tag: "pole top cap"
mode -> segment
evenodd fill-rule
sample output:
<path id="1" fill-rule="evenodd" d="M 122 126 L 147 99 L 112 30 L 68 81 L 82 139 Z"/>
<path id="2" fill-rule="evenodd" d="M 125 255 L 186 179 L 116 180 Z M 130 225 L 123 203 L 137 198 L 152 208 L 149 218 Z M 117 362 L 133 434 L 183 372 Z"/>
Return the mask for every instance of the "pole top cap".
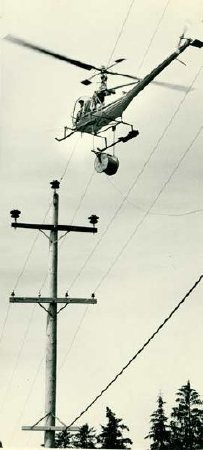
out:
<path id="1" fill-rule="evenodd" d="M 60 185 L 60 182 L 57 180 L 52 180 L 54 181 L 50 182 L 52 190 L 53 189 L 59 189 Z"/>

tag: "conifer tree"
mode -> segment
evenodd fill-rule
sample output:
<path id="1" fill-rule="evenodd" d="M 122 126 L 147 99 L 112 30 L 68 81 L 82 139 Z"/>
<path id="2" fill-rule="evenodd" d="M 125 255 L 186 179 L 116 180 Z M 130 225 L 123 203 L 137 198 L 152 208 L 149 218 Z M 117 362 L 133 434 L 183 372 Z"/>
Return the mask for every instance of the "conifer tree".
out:
<path id="1" fill-rule="evenodd" d="M 202 448 L 203 440 L 203 414 L 202 407 L 203 403 L 200 399 L 199 395 L 195 389 L 191 388 L 190 381 L 188 381 L 186 385 L 184 385 L 178 390 L 176 400 L 177 405 L 173 408 L 171 416 L 171 448 L 175 450 L 189 450 L 198 449 Z"/>
<path id="2" fill-rule="evenodd" d="M 152 413 L 150 423 L 151 421 L 151 429 L 148 436 L 145 437 L 148 438 L 152 439 L 152 444 L 151 442 L 150 449 L 153 450 L 164 450 L 169 449 L 170 437 L 170 433 L 169 428 L 167 424 L 167 417 L 165 416 L 164 407 L 165 402 L 164 402 L 162 397 L 160 394 L 157 401 L 158 405 L 158 406 L 156 410 Z"/>
<path id="3" fill-rule="evenodd" d="M 73 441 L 75 447 L 78 448 L 95 448 L 96 443 L 97 441 L 95 431 L 92 427 L 91 429 L 87 423 L 80 427 L 80 431 L 74 436 Z"/>
<path id="4" fill-rule="evenodd" d="M 104 426 L 102 426 L 102 430 L 100 434 L 98 436 L 98 441 L 101 445 L 101 448 L 112 449 L 122 449 L 131 448 L 129 447 L 132 443 L 131 439 L 126 437 L 123 437 L 123 432 L 125 431 L 129 431 L 128 427 L 122 423 L 122 419 L 118 418 L 116 418 L 116 415 L 112 412 L 110 408 L 107 407 L 106 410 L 107 424 Z"/>
<path id="5" fill-rule="evenodd" d="M 71 448 L 73 447 L 72 436 L 67 430 L 65 430 L 56 434 L 55 441 L 55 447 L 58 448 Z"/>

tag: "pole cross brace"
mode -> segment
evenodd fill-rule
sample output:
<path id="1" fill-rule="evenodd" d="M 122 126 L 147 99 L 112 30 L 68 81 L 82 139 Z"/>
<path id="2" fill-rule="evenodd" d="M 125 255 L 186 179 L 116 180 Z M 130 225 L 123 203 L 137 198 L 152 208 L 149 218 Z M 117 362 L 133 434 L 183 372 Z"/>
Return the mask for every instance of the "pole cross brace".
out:
<path id="1" fill-rule="evenodd" d="M 46 426 L 40 425 L 42 426 L 33 425 L 35 426 L 22 426 L 21 430 L 22 429 L 24 431 L 55 431 L 59 432 L 64 431 L 68 428 L 64 425 L 65 426 Z M 80 427 L 71 427 L 68 429 L 72 432 L 78 432 L 80 429 Z"/>
<path id="2" fill-rule="evenodd" d="M 59 418 L 50 413 L 48 414 L 47 414 L 31 426 L 22 426 L 21 430 L 26 431 L 65 431 L 67 428 L 66 424 L 62 422 Z M 52 415 L 50 416 L 52 416 L 60 422 L 61 426 L 49 425 L 40 425 L 39 427 L 39 423 L 43 420 L 48 416 Z M 78 432 L 80 429 L 81 428 L 77 426 L 68 427 L 71 432 Z"/>

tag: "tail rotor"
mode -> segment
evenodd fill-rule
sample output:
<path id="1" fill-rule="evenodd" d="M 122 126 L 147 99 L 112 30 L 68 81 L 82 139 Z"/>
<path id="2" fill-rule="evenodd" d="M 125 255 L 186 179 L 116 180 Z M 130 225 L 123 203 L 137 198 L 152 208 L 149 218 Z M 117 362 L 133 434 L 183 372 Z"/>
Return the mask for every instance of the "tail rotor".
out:
<path id="1" fill-rule="evenodd" d="M 189 24 L 188 20 L 184 26 L 183 31 L 180 37 L 179 36 L 178 47 L 177 45 L 178 49 L 179 49 L 182 43 L 182 41 L 186 40 L 187 39 L 186 34 L 189 28 Z"/>

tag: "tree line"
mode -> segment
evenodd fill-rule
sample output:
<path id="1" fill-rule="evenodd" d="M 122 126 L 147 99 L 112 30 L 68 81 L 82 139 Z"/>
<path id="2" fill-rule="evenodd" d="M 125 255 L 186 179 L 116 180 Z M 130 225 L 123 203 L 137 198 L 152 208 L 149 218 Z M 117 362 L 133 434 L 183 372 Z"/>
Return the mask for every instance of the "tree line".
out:
<path id="1" fill-rule="evenodd" d="M 144 438 L 150 440 L 150 450 L 203 450 L 203 403 L 197 391 L 191 387 L 190 381 L 189 381 L 179 389 L 176 394 L 175 405 L 172 409 L 169 419 L 165 414 L 165 403 L 162 394 L 158 396 L 157 407 L 150 417 L 150 429 L 148 435 Z M 87 423 L 80 427 L 78 433 L 74 434 L 67 430 L 57 433 L 55 444 L 57 448 L 77 448 L 130 449 L 133 443 L 131 439 L 125 435 L 129 432 L 129 428 L 124 424 L 122 419 L 116 417 L 116 415 L 108 406 L 106 409 L 106 417 L 107 421 L 106 425 L 101 425 L 101 429 L 99 433 L 93 428 L 89 427 Z"/>
<path id="2" fill-rule="evenodd" d="M 115 413 L 107 406 L 106 411 L 107 425 L 101 425 L 101 431 L 97 434 L 95 429 L 90 427 L 87 423 L 80 427 L 79 431 L 75 434 L 71 433 L 67 430 L 58 433 L 56 437 L 55 444 L 57 448 L 99 448 L 113 449 L 114 448 L 121 449 L 125 449 L 132 445 L 132 442 L 130 438 L 124 436 L 125 431 L 129 431 L 129 428 L 125 425 L 123 423 L 122 419 L 116 417 Z"/>
<path id="3" fill-rule="evenodd" d="M 151 424 L 151 428 L 149 434 L 145 437 L 152 441 L 150 447 L 151 450 L 188 450 L 203 449 L 203 403 L 197 391 L 191 387 L 190 380 L 177 391 L 176 398 L 176 404 L 172 409 L 170 419 L 166 417 L 164 409 L 165 402 L 160 394 L 157 401 L 159 407 L 152 413 L 150 422 Z"/>
<path id="4" fill-rule="evenodd" d="M 203 450 L 203 403 L 197 391 L 191 387 L 190 381 L 189 381 L 179 389 L 176 394 L 175 405 L 172 409 L 169 419 L 165 414 L 163 395 L 159 395 L 157 401 L 158 406 L 150 417 L 150 429 L 148 434 L 144 439 L 150 439 L 150 450 Z M 107 421 L 106 425 L 101 425 L 100 433 L 86 423 L 80 427 L 78 432 L 74 434 L 66 430 L 56 433 L 55 444 L 55 448 L 65 448 L 120 449 L 130 449 L 133 443 L 129 437 L 126 437 L 126 432 L 129 432 L 129 428 L 124 424 L 122 418 L 117 418 L 115 413 L 108 407 L 106 409 L 106 417 Z M 0 442 L 0 447 L 3 447 L 2 442 Z"/>

